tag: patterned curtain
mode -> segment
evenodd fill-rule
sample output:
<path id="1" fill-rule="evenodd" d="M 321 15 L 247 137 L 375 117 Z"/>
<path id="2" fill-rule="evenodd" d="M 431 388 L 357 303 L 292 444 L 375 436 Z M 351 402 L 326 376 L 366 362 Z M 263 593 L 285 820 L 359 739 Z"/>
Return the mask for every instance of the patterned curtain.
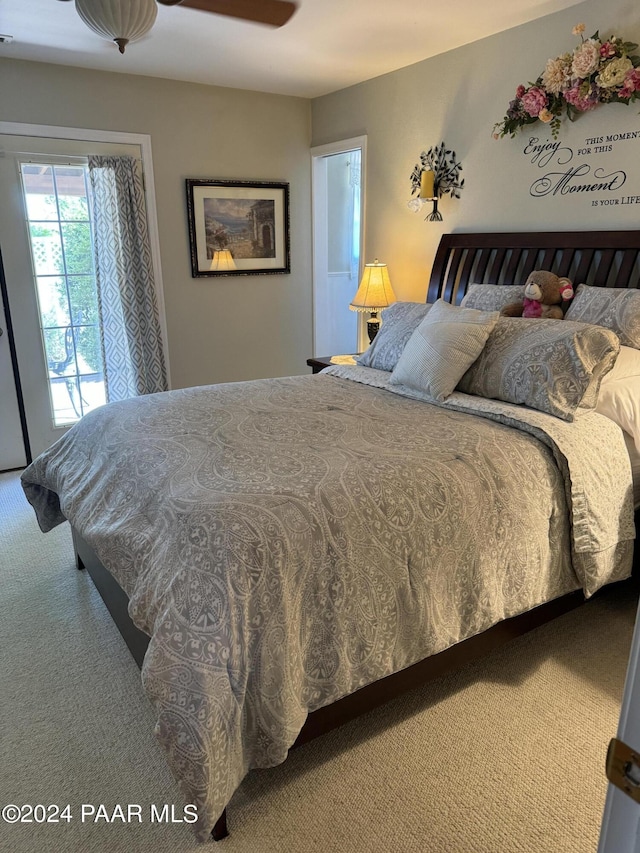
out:
<path id="1" fill-rule="evenodd" d="M 108 157 L 93 155 L 89 157 L 89 172 L 93 198 L 92 210 L 97 288 L 101 341 L 104 359 L 107 400 L 112 401 L 167 390 L 166 372 L 148 233 L 143 183 L 135 159 L 128 157 Z"/>

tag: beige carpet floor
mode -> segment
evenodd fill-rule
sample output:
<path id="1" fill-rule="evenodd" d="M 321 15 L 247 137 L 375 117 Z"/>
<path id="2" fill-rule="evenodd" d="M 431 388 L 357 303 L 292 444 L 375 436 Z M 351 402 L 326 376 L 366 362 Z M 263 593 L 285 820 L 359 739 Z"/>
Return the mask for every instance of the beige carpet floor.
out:
<path id="1" fill-rule="evenodd" d="M 185 823 L 150 823 L 150 806 L 174 805 L 176 818 L 182 815 L 182 800 L 153 735 L 154 715 L 141 690 L 139 672 L 86 573 L 75 571 L 68 525 L 41 535 L 14 474 L 0 475 L 0 804 L 70 804 L 70 822 L 0 824 L 0 850 L 15 853 L 183 853 L 211 848 L 226 853 L 414 853 L 595 853 L 606 789 L 604 762 L 608 740 L 615 734 L 638 595 L 630 585 L 619 585 L 584 606 L 453 675 L 442 678 L 293 753 L 281 767 L 250 773 L 229 807 L 230 838 L 215 845 L 198 846 Z M 81 822 L 81 804 L 105 805 L 110 814 L 117 803 L 141 805 L 143 821 L 130 823 Z"/>

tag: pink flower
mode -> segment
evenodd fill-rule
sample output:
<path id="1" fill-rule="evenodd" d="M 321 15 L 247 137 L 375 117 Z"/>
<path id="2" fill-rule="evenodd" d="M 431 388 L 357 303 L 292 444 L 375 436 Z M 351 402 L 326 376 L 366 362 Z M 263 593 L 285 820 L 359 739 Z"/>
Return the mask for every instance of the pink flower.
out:
<path id="1" fill-rule="evenodd" d="M 630 98 L 633 93 L 640 90 L 640 69 L 635 68 L 628 72 L 621 87 L 618 91 L 618 97 L 623 99 Z"/>
<path id="2" fill-rule="evenodd" d="M 538 87 L 534 86 L 524 93 L 521 99 L 522 105 L 525 111 L 532 117 L 538 117 L 540 111 L 547 107 L 547 98 L 545 92 Z"/>
<path id="3" fill-rule="evenodd" d="M 608 58 L 615 55 L 616 51 L 616 46 L 609 41 L 607 41 L 601 45 L 600 50 L 600 56 L 603 58 Z"/>
<path id="4" fill-rule="evenodd" d="M 524 85 L 520 85 L 517 87 L 516 94 L 517 99 L 521 99 L 525 93 L 526 89 L 525 89 Z"/>
<path id="5" fill-rule="evenodd" d="M 564 92 L 564 99 L 578 110 L 582 112 L 593 109 L 598 103 L 598 96 L 596 91 L 591 88 L 586 96 L 581 94 L 581 82 L 577 80 L 572 87 Z"/>

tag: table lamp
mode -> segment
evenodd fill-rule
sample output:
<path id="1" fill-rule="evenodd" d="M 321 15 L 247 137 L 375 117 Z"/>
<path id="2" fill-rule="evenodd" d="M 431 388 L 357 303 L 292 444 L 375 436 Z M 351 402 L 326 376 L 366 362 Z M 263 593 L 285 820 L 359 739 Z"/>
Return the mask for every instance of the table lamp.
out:
<path id="1" fill-rule="evenodd" d="M 370 318 L 366 325 L 370 342 L 372 342 L 379 329 L 380 323 L 378 313 L 386 308 L 396 300 L 395 294 L 391 285 L 386 263 L 379 263 L 377 258 L 373 264 L 366 264 L 362 278 L 357 292 L 349 306 L 350 310 L 361 312 L 370 312 Z"/>
<path id="2" fill-rule="evenodd" d="M 211 271 L 223 272 L 237 269 L 232 255 L 229 250 L 218 250 L 214 252 L 210 267 Z"/>

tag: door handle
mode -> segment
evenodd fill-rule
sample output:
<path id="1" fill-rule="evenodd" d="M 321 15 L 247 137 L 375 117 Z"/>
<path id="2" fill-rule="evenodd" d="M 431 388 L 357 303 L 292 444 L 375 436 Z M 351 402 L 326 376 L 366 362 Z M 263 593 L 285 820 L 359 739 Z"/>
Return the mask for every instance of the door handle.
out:
<path id="1" fill-rule="evenodd" d="M 610 743 L 607 755 L 606 772 L 608 780 L 634 800 L 640 804 L 640 757 L 637 752 L 620 740 L 613 738 Z"/>

